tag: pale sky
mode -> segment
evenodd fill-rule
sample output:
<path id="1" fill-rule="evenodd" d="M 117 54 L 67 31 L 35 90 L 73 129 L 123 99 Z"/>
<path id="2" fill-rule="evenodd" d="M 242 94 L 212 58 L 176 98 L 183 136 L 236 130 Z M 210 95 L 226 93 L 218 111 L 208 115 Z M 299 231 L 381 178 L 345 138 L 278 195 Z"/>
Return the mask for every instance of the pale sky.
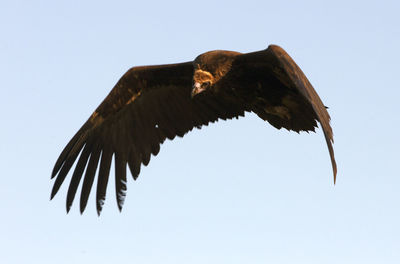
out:
<path id="1" fill-rule="evenodd" d="M 400 263 L 400 229 L 399 114 L 400 8 L 399 1 L 224 1 L 35 1 L 2 0 L 0 4 L 0 67 L 2 101 L 0 108 L 2 119 L 0 157 L 2 168 L 0 190 L 0 263 L 6 263 L 231 263 L 317 263 L 386 263 Z M 334 187 L 328 151 L 321 130 L 308 134 L 277 130 L 253 114 L 234 121 L 222 121 L 163 144 L 159 155 L 152 158 L 148 167 L 143 167 L 138 181 L 128 178 L 128 194 L 122 213 L 116 208 L 113 180 L 109 185 L 106 202 L 101 217 L 97 217 L 93 194 L 82 216 L 76 202 L 67 216 L 65 209 L 66 183 L 52 202 L 48 201 L 53 183 L 49 178 L 54 163 L 64 146 L 107 94 L 126 70 L 133 66 L 171 63 L 189 61 L 205 51 L 221 49 L 249 52 L 267 48 L 268 44 L 278 44 L 286 50 L 303 70 L 330 111 L 335 142 L 334 146 L 338 168 L 337 183 Z"/>

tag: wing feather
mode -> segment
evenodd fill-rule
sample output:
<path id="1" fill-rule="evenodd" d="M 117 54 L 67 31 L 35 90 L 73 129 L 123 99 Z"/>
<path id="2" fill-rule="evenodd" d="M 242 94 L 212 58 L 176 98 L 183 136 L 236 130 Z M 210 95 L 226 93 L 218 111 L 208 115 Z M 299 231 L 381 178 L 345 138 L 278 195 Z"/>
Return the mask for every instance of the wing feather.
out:
<path id="1" fill-rule="evenodd" d="M 96 207 L 98 215 L 100 215 L 106 196 L 106 190 L 108 182 L 111 163 L 113 154 L 112 149 L 110 145 L 105 145 L 101 158 L 97 184 L 96 201 Z"/>
<path id="2" fill-rule="evenodd" d="M 332 145 L 333 141 L 333 136 L 332 129 L 330 125 L 330 117 L 324 105 L 316 92 L 302 71 L 288 54 L 281 48 L 275 45 L 271 45 L 265 50 L 239 55 L 233 63 L 231 72 L 225 77 L 229 80 L 232 79 L 243 86 L 251 86 L 246 89 L 241 91 L 240 97 L 250 102 L 251 108 L 257 115 L 279 129 L 283 127 L 289 130 L 300 131 L 313 131 L 317 125 L 316 120 L 320 123 L 323 131 L 328 148 L 332 165 L 334 178 L 334 183 L 336 180 L 337 169 Z M 266 105 L 272 107 L 272 111 L 265 108 Z M 284 115 L 289 113 L 289 118 Z"/>
<path id="3" fill-rule="evenodd" d="M 60 187 L 65 179 L 75 160 L 79 154 L 79 152 L 83 144 L 83 142 L 78 142 L 78 144 L 74 146 L 67 156 L 65 161 L 62 164 L 62 166 L 57 178 L 53 186 L 52 192 L 51 194 L 51 198 L 55 197 L 54 196 L 58 191 Z"/>
<path id="4" fill-rule="evenodd" d="M 78 140 L 81 135 L 83 128 L 83 126 L 68 143 L 61 153 L 59 157 L 56 162 L 52 172 L 51 178 L 53 178 L 56 176 L 60 169 L 63 165 L 67 156 L 75 144 Z"/>
<path id="5" fill-rule="evenodd" d="M 116 197 L 117 203 L 119 210 L 122 210 L 123 204 L 125 199 L 127 187 L 126 186 L 126 158 L 123 153 L 119 152 L 115 152 L 115 179 Z"/>
<path id="6" fill-rule="evenodd" d="M 67 212 L 70 208 L 84 172 L 80 201 L 80 209 L 81 213 L 85 210 L 91 189 L 93 185 L 98 165 L 99 171 L 97 180 L 96 207 L 100 215 L 105 198 L 112 158 L 114 155 L 116 199 L 119 209 L 122 209 L 126 193 L 126 164 L 135 180 L 139 176 L 141 164 L 146 165 L 150 162 L 151 154 L 157 155 L 164 140 L 183 136 L 195 127 L 199 128 L 220 118 L 226 119 L 244 115 L 244 110 L 240 107 L 226 110 L 223 104 L 213 97 L 209 103 L 204 97 L 193 101 L 190 96 L 191 92 L 193 69 L 192 62 L 178 64 L 142 67 L 136 67 L 129 70 L 118 82 L 110 93 L 67 145 L 60 155 L 53 170 L 52 177 L 56 177 L 51 198 L 55 195 L 75 161 L 78 161 L 71 179 L 67 197 Z"/>
<path id="7" fill-rule="evenodd" d="M 320 98 L 301 70 L 285 51 L 279 47 L 271 45 L 267 50 L 252 53 L 236 55 L 229 72 L 219 81 L 225 88 L 229 87 L 227 94 L 219 95 L 207 93 L 191 98 L 193 67 L 192 62 L 176 64 L 132 68 L 123 75 L 109 94 L 85 123 L 68 143 L 56 161 L 51 177 L 56 177 L 50 198 L 56 194 L 76 160 L 78 160 L 71 179 L 68 191 L 66 207 L 69 212 L 80 182 L 83 177 L 80 201 L 80 209 L 81 213 L 85 210 L 98 166 L 99 170 L 97 182 L 96 201 L 97 211 L 100 215 L 106 195 L 111 163 L 114 155 L 116 199 L 120 211 L 124 202 L 127 188 L 126 166 L 128 166 L 134 180 L 139 176 L 141 164 L 148 165 L 152 155 L 158 155 L 160 146 L 167 138 L 171 140 L 177 136 L 182 137 L 194 128 L 199 128 L 221 119 L 225 120 L 245 115 L 245 111 L 251 110 L 277 128 L 284 128 L 296 131 L 313 131 L 317 125 L 316 121 L 320 122 L 328 146 L 335 179 L 337 170 L 332 146 L 333 134 L 329 123 L 330 117 Z M 290 118 L 285 118 L 285 111 L 289 111 Z M 264 89 L 259 89 L 260 84 Z"/>
<path id="8" fill-rule="evenodd" d="M 303 72 L 300 68 L 288 54 L 281 48 L 279 46 L 271 45 L 269 48 L 278 58 L 283 67 L 291 82 L 295 84 L 301 94 L 306 98 L 307 98 L 316 114 L 322 128 L 330 155 L 334 178 L 334 182 L 336 182 L 337 166 L 335 161 L 333 148 L 332 143 L 334 142 L 332 129 L 330 125 L 330 117 L 328 112 L 322 101 L 309 81 Z"/>
<path id="9" fill-rule="evenodd" d="M 87 142 L 82 152 L 71 179 L 67 194 L 66 210 L 69 212 L 73 202 L 77 189 L 82 177 L 82 175 L 84 171 L 90 156 L 91 146 L 92 148 L 91 142 Z"/>
<path id="10" fill-rule="evenodd" d="M 91 189 L 94 181 L 96 171 L 98 166 L 99 158 L 101 153 L 101 149 L 98 143 L 93 146 L 94 147 L 93 151 L 91 154 L 89 162 L 87 167 L 86 170 L 82 187 L 80 201 L 80 211 L 82 214 L 86 207 Z"/>

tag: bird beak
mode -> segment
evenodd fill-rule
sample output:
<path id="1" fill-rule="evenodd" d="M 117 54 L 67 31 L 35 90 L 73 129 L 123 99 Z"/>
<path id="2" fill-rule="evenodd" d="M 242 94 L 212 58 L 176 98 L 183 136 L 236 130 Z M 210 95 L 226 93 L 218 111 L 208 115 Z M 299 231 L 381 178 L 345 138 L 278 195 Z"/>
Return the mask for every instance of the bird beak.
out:
<path id="1" fill-rule="evenodd" d="M 201 84 L 197 82 L 196 82 L 193 86 L 191 94 L 191 98 L 192 98 L 196 95 L 204 91 L 205 89 L 206 88 L 202 88 Z"/>

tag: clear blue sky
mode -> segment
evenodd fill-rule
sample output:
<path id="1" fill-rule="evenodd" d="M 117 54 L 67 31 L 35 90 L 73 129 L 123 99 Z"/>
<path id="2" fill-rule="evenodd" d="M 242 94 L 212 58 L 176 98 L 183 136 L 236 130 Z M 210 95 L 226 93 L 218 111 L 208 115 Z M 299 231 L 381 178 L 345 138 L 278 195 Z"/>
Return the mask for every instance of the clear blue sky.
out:
<path id="1" fill-rule="evenodd" d="M 364 263 L 400 263 L 400 228 L 399 115 L 400 7 L 398 1 L 230 1 L 216 3 L 212 1 L 35 1 L 3 0 L 0 4 L 0 13 L 1 139 L 0 156 L 1 172 L 0 195 L 0 262 L 5 263 L 248 263 Z M 248 52 L 263 49 L 273 43 L 282 46 L 295 60 L 306 74 L 329 109 L 335 136 L 335 150 L 338 166 L 338 181 L 334 187 L 328 152 L 320 129 L 313 134 L 278 131 L 252 114 L 240 120 L 218 123 L 163 145 L 160 153 L 142 171 L 136 183 L 129 177 L 127 199 L 122 213 L 118 212 L 114 196 L 114 184 L 110 183 L 107 199 L 101 217 L 96 216 L 94 199 L 90 199 L 87 211 L 81 216 L 75 203 L 69 215 L 65 213 L 66 186 L 62 187 L 55 200 L 49 201 L 51 187 L 50 172 L 62 148 L 107 94 L 122 74 L 131 66 L 171 63 L 191 60 L 201 53 L 215 48 Z"/>

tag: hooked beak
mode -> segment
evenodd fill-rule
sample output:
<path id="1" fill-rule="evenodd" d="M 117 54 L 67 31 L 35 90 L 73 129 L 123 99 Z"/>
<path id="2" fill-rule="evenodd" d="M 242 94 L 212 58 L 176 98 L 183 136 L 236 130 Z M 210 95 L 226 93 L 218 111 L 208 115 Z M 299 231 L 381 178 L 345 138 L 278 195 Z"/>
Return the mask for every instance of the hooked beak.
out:
<path id="1" fill-rule="evenodd" d="M 205 89 L 206 91 L 206 87 L 203 86 L 202 88 L 202 86 L 199 82 L 195 82 L 197 83 L 194 83 L 191 94 L 191 98 L 192 98 L 196 95 L 204 91 Z"/>

